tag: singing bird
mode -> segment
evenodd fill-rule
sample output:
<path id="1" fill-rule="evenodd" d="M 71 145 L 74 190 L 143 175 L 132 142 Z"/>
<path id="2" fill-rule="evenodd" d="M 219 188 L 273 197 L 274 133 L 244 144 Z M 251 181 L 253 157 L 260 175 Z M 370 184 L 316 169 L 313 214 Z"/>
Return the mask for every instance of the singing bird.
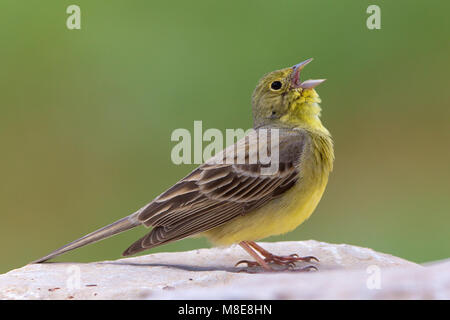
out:
<path id="1" fill-rule="evenodd" d="M 123 255 L 128 256 L 170 242 L 196 235 L 206 236 L 214 245 L 228 245 L 237 243 L 252 256 L 255 261 L 242 260 L 249 266 L 260 266 L 266 270 L 276 270 L 275 265 L 290 267 L 297 261 L 310 261 L 316 257 L 301 257 L 296 254 L 281 256 L 270 253 L 254 242 L 259 239 L 292 231 L 310 216 L 320 201 L 333 167 L 334 153 L 331 135 L 321 122 L 320 98 L 314 88 L 325 79 L 301 81 L 301 70 L 313 59 L 309 59 L 296 65 L 266 74 L 258 83 L 252 95 L 252 108 L 255 133 L 245 137 L 204 163 L 141 209 L 130 215 L 68 244 L 33 262 L 40 263 L 66 252 L 103 239 L 141 225 L 152 227 L 151 231 L 124 251 Z M 259 158 L 251 164 L 254 150 L 260 151 L 266 147 L 267 154 L 271 154 L 270 163 L 262 163 Z M 238 154 L 244 155 L 244 162 L 223 160 L 236 160 Z M 277 146 L 278 158 L 272 157 L 271 151 Z M 263 139 L 259 133 L 264 131 L 272 137 Z M 276 170 L 264 170 L 276 162 Z"/>

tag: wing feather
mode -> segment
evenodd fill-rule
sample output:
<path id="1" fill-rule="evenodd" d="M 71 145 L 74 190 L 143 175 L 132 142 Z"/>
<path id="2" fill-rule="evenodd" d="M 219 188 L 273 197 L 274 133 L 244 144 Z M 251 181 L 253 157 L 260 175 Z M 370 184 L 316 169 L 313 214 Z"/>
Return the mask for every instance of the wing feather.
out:
<path id="1" fill-rule="evenodd" d="M 278 170 L 272 174 L 261 175 L 262 167 L 269 166 L 258 163 L 252 164 L 221 163 L 226 159 L 237 159 L 240 151 L 245 150 L 244 158 L 248 160 L 252 158 L 252 153 L 257 152 L 263 148 L 270 149 L 270 144 L 262 145 L 258 139 L 258 135 L 245 137 L 196 169 L 187 176 L 142 209 L 138 217 L 146 226 L 153 226 L 152 230 L 145 236 L 137 241 L 125 251 L 123 255 L 129 255 L 165 243 L 177 240 L 212 229 L 240 215 L 249 214 L 254 210 L 264 205 L 269 201 L 281 195 L 292 187 L 301 176 L 298 165 L 308 136 L 300 131 L 286 130 L 282 133 L 280 129 L 279 140 L 279 159 Z M 258 149 L 252 147 L 256 144 Z"/>

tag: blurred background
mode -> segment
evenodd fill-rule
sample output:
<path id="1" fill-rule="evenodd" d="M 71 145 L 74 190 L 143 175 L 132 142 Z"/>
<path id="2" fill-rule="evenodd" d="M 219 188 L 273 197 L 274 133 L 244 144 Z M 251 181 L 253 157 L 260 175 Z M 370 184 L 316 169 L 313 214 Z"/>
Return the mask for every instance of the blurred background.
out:
<path id="1" fill-rule="evenodd" d="M 19 267 L 83 235 L 137 210 L 195 167 L 188 165 L 175 166 L 170 159 L 172 131 L 177 128 L 193 129 L 193 120 L 203 120 L 203 128 L 251 128 L 250 96 L 258 79 L 267 72 L 292 65 L 311 57 L 315 59 L 302 73 L 305 78 L 328 78 L 317 90 L 322 99 L 323 121 L 334 137 L 336 154 L 335 168 L 321 203 L 310 219 L 292 233 L 267 239 L 271 241 L 312 239 L 367 247 L 417 262 L 442 259 L 450 257 L 449 170 L 450 71 L 449 18 L 450 3 L 441 1 L 376 1 L 381 8 L 381 31 L 366 28 L 367 7 L 375 1 L 259 1 L 63 1 L 3 0 L 0 6 L 1 67 L 0 78 L 0 244 L 2 252 L 0 273 Z M 121 252 L 147 231 L 140 228 L 59 257 L 57 261 L 92 261 L 120 258 Z M 145 252 L 188 250 L 210 246 L 205 239 L 187 239 Z M 81 6 L 81 30 L 68 30 L 66 9 L 71 3 Z"/>

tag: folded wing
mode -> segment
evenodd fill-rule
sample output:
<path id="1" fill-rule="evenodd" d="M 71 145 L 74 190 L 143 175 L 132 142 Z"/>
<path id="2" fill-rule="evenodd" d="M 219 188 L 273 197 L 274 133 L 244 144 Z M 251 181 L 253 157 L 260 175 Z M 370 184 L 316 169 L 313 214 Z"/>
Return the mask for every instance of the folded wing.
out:
<path id="1" fill-rule="evenodd" d="M 269 139 L 261 139 L 262 135 L 257 131 L 245 137 L 196 169 L 141 210 L 138 218 L 144 225 L 154 227 L 149 233 L 130 246 L 123 254 L 130 255 L 166 243 L 177 240 L 206 231 L 225 223 L 240 215 L 248 214 L 275 198 L 280 196 L 294 185 L 301 174 L 298 168 L 307 137 L 302 131 L 280 131 L 278 141 L 271 141 L 269 132 Z M 270 156 L 274 146 L 278 146 L 279 157 L 270 163 L 266 163 L 257 156 L 263 151 Z M 274 164 L 277 169 L 273 171 L 267 169 Z"/>

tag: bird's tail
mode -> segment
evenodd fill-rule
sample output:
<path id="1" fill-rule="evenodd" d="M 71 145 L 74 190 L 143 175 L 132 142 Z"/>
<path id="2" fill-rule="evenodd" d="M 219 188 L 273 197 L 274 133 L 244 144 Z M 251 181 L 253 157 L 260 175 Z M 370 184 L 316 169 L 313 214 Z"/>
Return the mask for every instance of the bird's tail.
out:
<path id="1" fill-rule="evenodd" d="M 75 249 L 107 238 L 117 234 L 133 228 L 141 224 L 137 216 L 140 210 L 130 215 L 111 224 L 86 235 L 62 247 L 43 257 L 30 263 L 40 263 L 60 255 L 64 253 Z"/>

